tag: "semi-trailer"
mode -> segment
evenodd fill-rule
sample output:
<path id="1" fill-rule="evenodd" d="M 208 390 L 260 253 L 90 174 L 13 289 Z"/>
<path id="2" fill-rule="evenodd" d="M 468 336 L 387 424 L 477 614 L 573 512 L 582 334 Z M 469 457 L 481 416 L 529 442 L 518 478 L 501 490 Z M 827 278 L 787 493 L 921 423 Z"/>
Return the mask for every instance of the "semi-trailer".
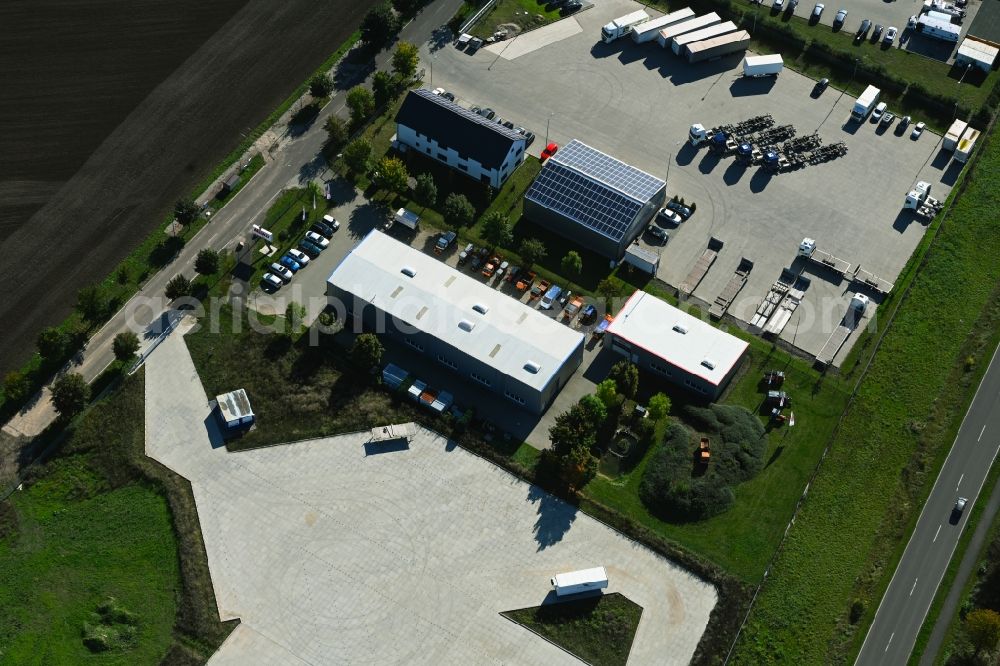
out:
<path id="1" fill-rule="evenodd" d="M 643 43 L 655 40 L 658 36 L 660 30 L 679 22 L 696 16 L 694 10 L 689 7 L 685 8 L 645 22 L 638 25 L 633 28 L 631 33 L 633 41 L 637 44 Z"/>
<path id="2" fill-rule="evenodd" d="M 857 99 L 852 110 L 851 115 L 852 120 L 859 122 L 863 122 L 873 110 L 878 102 L 881 90 L 873 85 L 869 85 L 862 94 Z"/>
<path id="3" fill-rule="evenodd" d="M 746 56 L 743 62 L 743 77 L 751 77 L 776 76 L 783 70 L 783 60 L 781 54 L 773 54 L 771 55 Z"/>
<path id="4" fill-rule="evenodd" d="M 943 139 L 943 149 L 952 151 L 956 149 L 959 141 L 968 128 L 968 123 L 957 118 L 952 124 Z"/>
<path id="5" fill-rule="evenodd" d="M 606 588 L 608 584 L 607 572 L 603 566 L 558 574 L 551 578 L 551 585 L 557 596 L 563 596 L 595 591 Z"/>
<path id="6" fill-rule="evenodd" d="M 693 43 L 687 45 L 688 63 L 695 63 L 716 58 L 746 50 L 750 43 L 750 35 L 746 30 L 742 30 L 713 38 Z"/>
<path id="7" fill-rule="evenodd" d="M 657 39 L 660 46 L 664 48 L 668 48 L 675 37 L 716 24 L 721 22 L 721 18 L 715 11 L 711 13 L 683 20 L 665 28 L 660 30 Z"/>
<path id="8" fill-rule="evenodd" d="M 736 30 L 736 25 L 730 21 L 726 21 L 711 26 L 683 34 L 672 39 L 671 48 L 675 55 L 681 55 L 687 52 L 685 47 L 689 44 L 713 38 L 718 36 L 727 34 Z"/>
<path id="9" fill-rule="evenodd" d="M 958 42 L 962 27 L 952 24 L 950 20 L 945 20 L 924 14 L 917 20 L 917 30 L 923 35 L 944 41 L 951 42 Z"/>
<path id="10" fill-rule="evenodd" d="M 639 10 L 617 18 L 602 27 L 602 41 L 606 43 L 610 43 L 631 33 L 634 28 L 650 19 L 649 15 L 644 10 Z"/>

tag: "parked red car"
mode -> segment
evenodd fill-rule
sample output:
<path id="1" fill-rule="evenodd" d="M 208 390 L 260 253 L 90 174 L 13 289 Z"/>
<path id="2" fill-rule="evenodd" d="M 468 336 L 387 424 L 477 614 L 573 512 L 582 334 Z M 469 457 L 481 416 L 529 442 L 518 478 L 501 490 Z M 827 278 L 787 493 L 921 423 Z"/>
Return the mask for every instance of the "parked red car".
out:
<path id="1" fill-rule="evenodd" d="M 557 152 L 559 148 L 557 144 L 553 142 L 548 144 L 541 154 L 541 160 L 543 162 L 553 155 Z"/>

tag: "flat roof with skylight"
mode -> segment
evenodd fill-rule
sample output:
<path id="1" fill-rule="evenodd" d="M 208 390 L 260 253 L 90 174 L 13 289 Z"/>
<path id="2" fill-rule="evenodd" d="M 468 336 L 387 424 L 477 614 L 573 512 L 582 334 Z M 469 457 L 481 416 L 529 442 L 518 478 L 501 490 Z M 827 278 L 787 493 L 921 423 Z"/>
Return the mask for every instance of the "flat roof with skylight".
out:
<path id="1" fill-rule="evenodd" d="M 643 291 L 635 291 L 608 327 L 607 332 L 626 340 L 692 375 L 696 375 L 717 386 L 723 382 L 731 369 L 740 359 L 748 347 L 747 343 Z"/>
<path id="2" fill-rule="evenodd" d="M 400 242 L 376 230 L 369 233 L 329 276 L 328 282 L 423 332 L 428 334 L 536 390 L 542 390 L 583 342 L 583 335 L 511 297 L 458 271 L 435 258 Z"/>

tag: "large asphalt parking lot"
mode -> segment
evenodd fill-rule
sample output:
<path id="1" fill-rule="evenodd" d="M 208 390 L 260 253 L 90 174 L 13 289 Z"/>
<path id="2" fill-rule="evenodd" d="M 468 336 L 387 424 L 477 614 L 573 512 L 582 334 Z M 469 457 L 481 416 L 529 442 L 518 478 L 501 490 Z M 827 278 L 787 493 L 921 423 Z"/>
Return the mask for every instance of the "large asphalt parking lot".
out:
<path id="1" fill-rule="evenodd" d="M 729 313 L 746 320 L 784 267 L 802 268 L 795 253 L 803 237 L 813 237 L 822 249 L 893 282 L 925 232 L 925 226 L 900 210 L 905 195 L 917 180 L 931 181 L 933 195 L 944 199 L 959 170 L 940 149 L 940 137 L 927 131 L 917 142 L 869 124 L 847 123 L 853 99 L 831 88 L 818 97 L 811 95 L 814 81 L 787 69 L 775 81 L 739 79 L 741 56 L 692 65 L 653 44 L 636 45 L 626 39 L 607 46 L 599 41 L 600 25 L 641 6 L 626 0 L 602 0 L 588 11 L 470 55 L 449 46 L 423 56 L 432 58 L 433 84 L 455 92 L 461 103 L 491 106 L 500 115 L 537 132 L 535 155 L 544 147 L 547 123 L 549 140 L 563 144 L 576 138 L 668 181 L 668 193 L 698 203 L 697 211 L 664 245 L 658 277 L 674 287 L 682 282 L 712 236 L 725 243 L 718 259 L 693 295 L 710 304 L 721 291 L 744 256 L 754 262 L 754 270 Z M 730 158 L 715 159 L 706 149 L 696 150 L 686 143 L 689 126 L 698 121 L 706 126 L 742 120 L 768 112 L 778 124 L 794 124 L 799 136 L 818 131 L 824 143 L 845 142 L 850 152 L 842 159 L 771 177 L 757 167 L 741 168 Z M 849 299 L 850 285 L 820 272 L 813 278 L 804 302 L 782 336 L 814 355 L 840 320 Z M 850 345 L 850 339 L 835 362 L 840 362 Z"/>

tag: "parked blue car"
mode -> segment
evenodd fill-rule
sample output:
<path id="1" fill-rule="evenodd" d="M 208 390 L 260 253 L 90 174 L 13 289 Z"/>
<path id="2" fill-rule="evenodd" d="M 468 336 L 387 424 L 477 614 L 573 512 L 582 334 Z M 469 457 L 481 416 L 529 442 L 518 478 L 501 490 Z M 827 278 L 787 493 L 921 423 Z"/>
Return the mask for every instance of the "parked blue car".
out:
<path id="1" fill-rule="evenodd" d="M 297 272 L 301 267 L 301 265 L 295 259 L 290 256 L 286 254 L 287 255 L 282 256 L 279 263 L 287 268 L 293 272 Z"/>

